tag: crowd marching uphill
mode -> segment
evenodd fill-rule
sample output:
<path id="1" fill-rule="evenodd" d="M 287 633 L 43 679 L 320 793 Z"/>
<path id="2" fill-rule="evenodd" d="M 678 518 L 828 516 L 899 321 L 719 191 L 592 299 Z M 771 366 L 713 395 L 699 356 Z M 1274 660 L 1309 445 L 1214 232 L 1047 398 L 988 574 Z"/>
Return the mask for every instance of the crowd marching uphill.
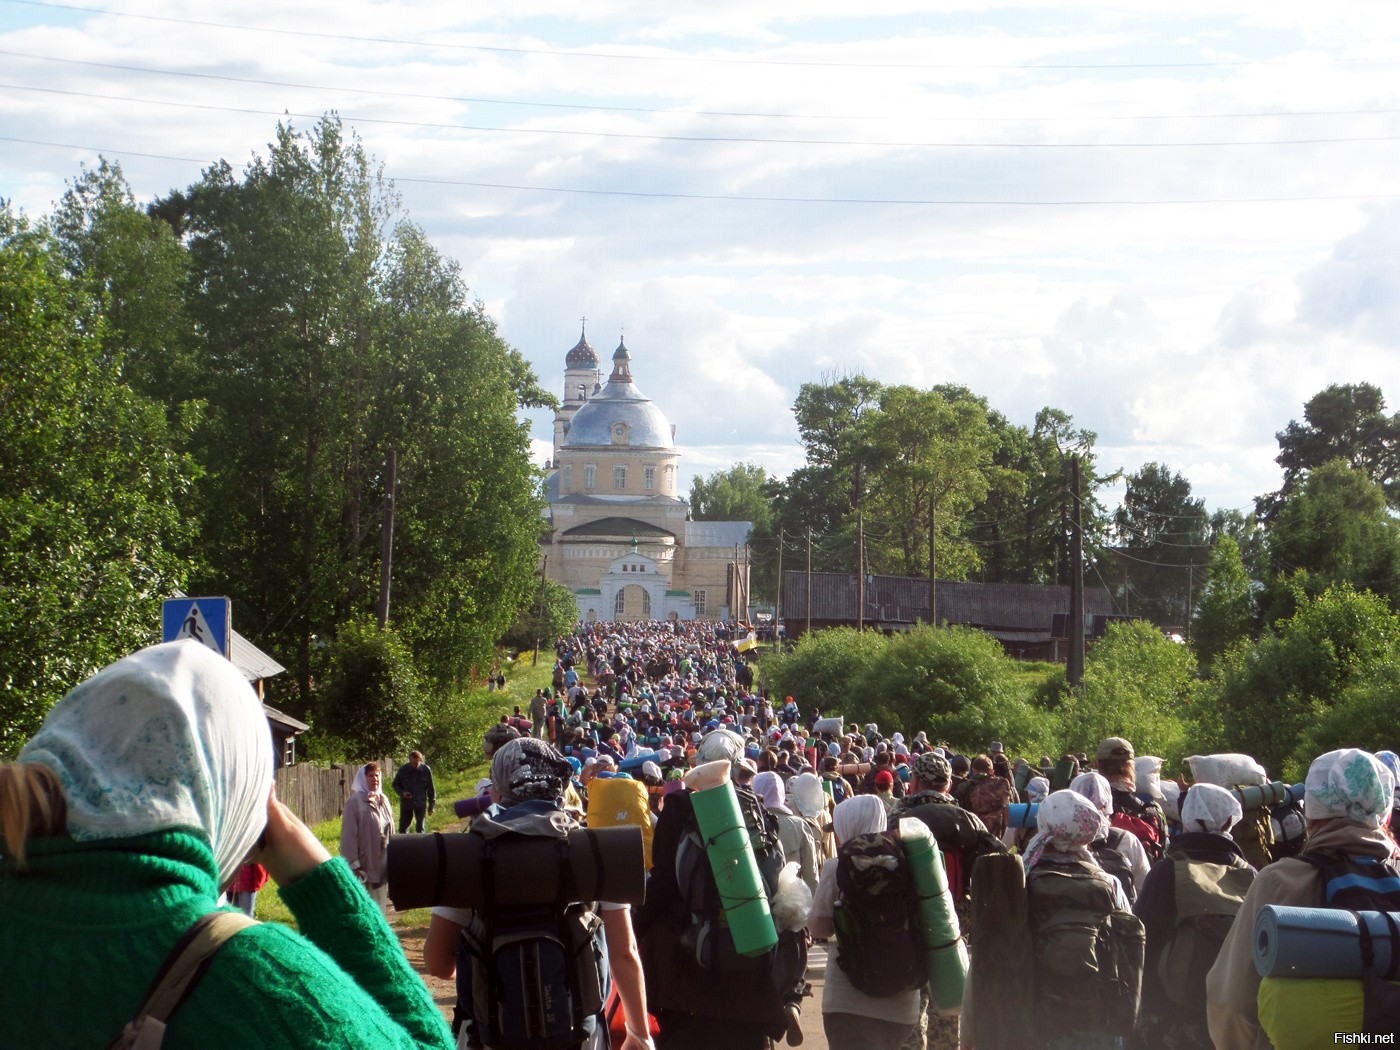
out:
<path id="1" fill-rule="evenodd" d="M 129 1047 L 472 1047 L 487 1050 L 763 1050 L 802 1043 L 809 951 L 824 949 L 820 1023 L 832 1050 L 1186 1050 L 1388 1045 L 1400 1029 L 1400 855 L 1394 835 L 1400 755 L 1346 747 L 1316 757 L 1301 784 L 1277 781 L 1249 755 L 1203 753 L 1183 759 L 1177 780 L 1123 736 L 1103 739 L 1090 754 L 1012 757 L 998 740 L 965 755 L 923 727 L 858 724 L 766 692 L 732 627 L 712 622 L 588 624 L 558 642 L 552 684 L 484 734 L 491 774 L 455 806 L 464 834 L 405 834 L 437 801 L 431 770 L 416 752 L 392 783 L 403 804 L 398 835 L 378 764 L 361 767 L 336 858 L 274 793 L 272 744 L 261 702 L 230 663 L 192 640 L 151 647 L 120 660 L 72 689 L 13 762 L 0 762 L 0 955 L 21 960 L 0 986 L 0 1046 Z M 387 899 L 399 910 L 433 906 L 422 955 L 428 973 L 457 982 L 450 1030 L 387 922 Z M 242 876 L 261 864 L 296 920 L 296 932 L 238 912 L 253 892 Z"/>
<path id="2" fill-rule="evenodd" d="M 1400 855 L 1390 829 L 1400 761 L 1391 751 L 1340 750 L 1318 757 L 1303 784 L 1282 784 L 1247 755 L 1202 754 L 1184 760 L 1181 778 L 1167 779 L 1161 758 L 1139 755 L 1127 738 L 1108 737 L 1092 753 L 1014 757 L 997 740 L 964 755 L 921 728 L 854 724 L 763 688 L 727 624 L 590 623 L 558 641 L 553 686 L 488 734 L 487 750 L 527 734 L 555 744 L 571 770 L 560 804 L 589 826 L 620 821 L 646 825 L 648 898 L 632 915 L 658 1047 L 762 1047 L 799 1040 L 806 945 L 827 946 L 822 1021 L 831 1047 L 1253 1048 L 1333 1045 L 1333 1035 L 1388 1035 L 1400 1028 L 1400 941 Z M 727 763 L 759 864 L 790 869 L 757 885 L 775 917 L 778 941 L 763 957 L 722 962 L 710 936 L 726 910 L 712 873 L 699 890 L 693 878 L 698 801 L 692 771 L 717 760 Z M 936 944 L 909 843 L 931 837 L 948 914 Z M 934 963 L 935 948 L 963 960 Z"/>

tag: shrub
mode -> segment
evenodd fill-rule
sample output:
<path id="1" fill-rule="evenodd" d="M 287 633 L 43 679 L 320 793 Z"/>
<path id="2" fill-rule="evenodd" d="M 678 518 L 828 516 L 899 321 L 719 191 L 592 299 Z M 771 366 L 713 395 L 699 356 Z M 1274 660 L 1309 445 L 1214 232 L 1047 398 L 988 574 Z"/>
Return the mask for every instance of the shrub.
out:
<path id="1" fill-rule="evenodd" d="M 325 679 L 318 706 L 318 724 L 335 737 L 342 738 L 357 758 L 400 755 L 415 745 L 426 722 L 420 683 L 408 649 L 391 629 L 381 630 L 374 624 L 363 620 L 343 625 L 328 651 Z"/>
<path id="2" fill-rule="evenodd" d="M 793 696 L 804 710 L 809 711 L 814 704 L 824 712 L 843 716 L 849 722 L 863 717 L 851 704 L 857 683 L 871 672 L 881 658 L 886 646 L 886 638 L 875 632 L 859 632 L 850 628 L 835 628 L 806 634 L 792 651 L 767 657 L 761 662 L 762 679 L 771 684 L 775 697 Z"/>

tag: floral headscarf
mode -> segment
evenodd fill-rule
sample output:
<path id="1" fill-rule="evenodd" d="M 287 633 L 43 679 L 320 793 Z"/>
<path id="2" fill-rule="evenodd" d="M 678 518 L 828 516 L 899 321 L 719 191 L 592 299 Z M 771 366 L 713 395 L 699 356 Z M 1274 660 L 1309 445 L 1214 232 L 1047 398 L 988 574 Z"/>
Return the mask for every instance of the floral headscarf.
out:
<path id="1" fill-rule="evenodd" d="M 1071 781 L 1069 788 L 1094 803 L 1105 816 L 1112 815 L 1112 790 L 1107 779 L 1097 772 L 1088 772 L 1079 775 Z"/>
<path id="2" fill-rule="evenodd" d="M 1315 759 L 1308 772 L 1305 787 L 1304 812 L 1308 820 L 1343 818 L 1362 825 L 1378 828 L 1392 807 L 1395 779 L 1383 763 L 1370 754 L 1358 749 L 1351 748 L 1329 752 Z"/>
<path id="3" fill-rule="evenodd" d="M 1027 853 L 1026 864 L 1027 871 L 1036 865 L 1047 848 L 1074 855 L 1085 860 L 1091 859 L 1087 846 L 1107 830 L 1108 821 L 1095 803 L 1074 790 L 1052 792 L 1039 807 L 1037 814 L 1038 832 Z"/>
<path id="4" fill-rule="evenodd" d="M 1033 803 L 1041 803 L 1048 796 L 1050 787 L 1049 781 L 1045 777 L 1038 776 L 1030 778 L 1026 786 L 1026 793 L 1029 801 Z"/>

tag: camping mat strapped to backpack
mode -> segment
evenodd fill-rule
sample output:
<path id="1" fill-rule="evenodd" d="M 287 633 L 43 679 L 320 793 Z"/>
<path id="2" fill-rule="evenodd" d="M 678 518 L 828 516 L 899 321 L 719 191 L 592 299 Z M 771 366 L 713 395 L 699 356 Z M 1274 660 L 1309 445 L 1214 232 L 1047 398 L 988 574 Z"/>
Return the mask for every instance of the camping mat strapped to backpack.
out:
<path id="1" fill-rule="evenodd" d="M 943 1013 L 949 1014 L 961 1009 L 969 963 L 967 945 L 962 936 L 940 849 L 930 829 L 923 821 L 913 818 L 902 818 L 898 823 L 900 838 L 918 896 L 918 914 L 925 947 L 925 960 L 932 998 Z"/>
<path id="2" fill-rule="evenodd" d="M 577 900 L 599 900 L 640 905 L 645 899 L 645 867 L 642 829 L 634 825 L 599 829 L 574 828 L 559 837 L 516 834 L 501 836 L 510 843 L 494 857 L 494 902 L 503 906 L 562 904 Z M 388 845 L 387 870 L 390 897 L 398 911 L 438 904 L 478 909 L 487 899 L 483 868 L 486 840 L 481 834 L 437 834 L 392 836 Z"/>
<path id="3" fill-rule="evenodd" d="M 1312 908 L 1265 905 L 1256 916 L 1253 941 L 1255 966 L 1261 977 L 1360 978 L 1368 969 L 1390 981 L 1400 975 L 1400 912 L 1349 911 L 1338 908 Z"/>
<path id="4" fill-rule="evenodd" d="M 728 778 L 729 763 L 721 760 L 696 767 L 686 776 L 689 783 L 705 783 L 707 777 L 691 780 L 709 767 L 725 767 L 712 775 L 725 774 L 721 783 L 691 791 L 691 802 L 719 894 L 722 909 L 736 951 L 747 957 L 761 956 L 777 945 L 778 936 L 748 830 L 733 785 Z"/>
<path id="5" fill-rule="evenodd" d="M 1007 853 L 989 853 L 978 858 L 973 865 L 971 911 L 968 933 L 978 948 L 971 961 L 962 1013 L 962 1031 L 969 1044 L 982 1050 L 1015 1050 L 1036 1045 L 1034 1009 L 1034 976 L 1025 965 L 1033 950 L 1028 918 L 1024 868 L 1020 857 Z"/>
<path id="6" fill-rule="evenodd" d="M 836 933 L 836 962 L 853 987 L 873 997 L 882 998 L 918 989 L 926 982 L 925 945 L 920 926 L 917 894 L 908 857 L 901 843 L 898 828 L 857 835 L 842 843 L 837 855 L 836 880 L 838 895 L 832 915 Z"/>

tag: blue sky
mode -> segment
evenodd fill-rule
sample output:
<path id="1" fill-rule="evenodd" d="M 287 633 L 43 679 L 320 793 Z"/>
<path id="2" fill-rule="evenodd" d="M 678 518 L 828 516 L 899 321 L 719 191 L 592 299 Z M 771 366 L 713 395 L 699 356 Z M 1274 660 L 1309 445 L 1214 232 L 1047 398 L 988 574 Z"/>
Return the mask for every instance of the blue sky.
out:
<path id="1" fill-rule="evenodd" d="M 781 476 L 801 461 L 790 407 L 800 384 L 858 370 L 886 382 L 966 384 L 1019 424 L 1050 404 L 1096 432 L 1105 471 L 1159 461 L 1186 475 L 1211 507 L 1242 507 L 1277 483 L 1275 434 L 1327 383 L 1371 381 L 1400 403 L 1400 9 L 1392 3 L 1198 0 L 1085 3 L 870 0 L 854 18 L 849 3 L 599 2 L 366 3 L 293 0 L 274 8 L 235 0 L 215 8 L 182 0 L 118 0 L 76 7 L 0 0 L 0 195 L 39 215 L 99 152 L 119 161 L 143 200 L 187 185 L 219 157 L 239 166 L 271 139 L 277 115 L 338 111 L 397 183 L 408 216 L 461 265 L 469 286 L 554 390 L 584 314 L 592 343 L 606 354 L 625 330 L 639 384 L 676 423 L 688 479 L 747 459 Z M 543 451 L 551 429 L 541 416 L 534 427 Z"/>

